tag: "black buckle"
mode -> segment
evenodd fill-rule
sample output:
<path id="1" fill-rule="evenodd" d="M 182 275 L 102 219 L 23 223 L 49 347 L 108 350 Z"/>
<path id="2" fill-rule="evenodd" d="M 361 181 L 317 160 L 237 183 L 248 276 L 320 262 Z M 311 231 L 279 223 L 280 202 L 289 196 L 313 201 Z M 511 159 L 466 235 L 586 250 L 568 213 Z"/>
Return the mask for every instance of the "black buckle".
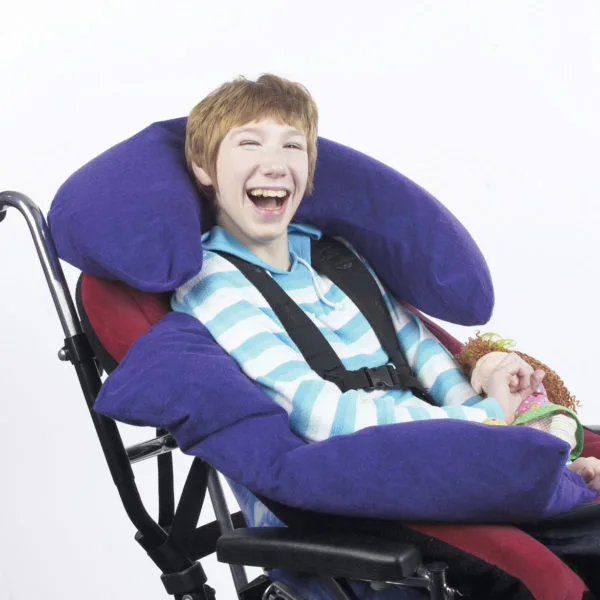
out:
<path id="1" fill-rule="evenodd" d="M 364 368 L 362 369 L 370 386 L 366 390 L 380 389 L 393 388 L 395 385 L 393 374 L 395 374 L 395 367 L 391 363 L 374 368 Z"/>

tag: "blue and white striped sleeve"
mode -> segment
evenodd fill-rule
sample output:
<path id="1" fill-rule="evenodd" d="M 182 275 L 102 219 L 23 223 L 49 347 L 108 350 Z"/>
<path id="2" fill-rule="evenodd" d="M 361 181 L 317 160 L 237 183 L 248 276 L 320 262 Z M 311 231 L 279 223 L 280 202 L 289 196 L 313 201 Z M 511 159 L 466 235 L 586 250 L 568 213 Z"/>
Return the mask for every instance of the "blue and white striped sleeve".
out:
<path id="1" fill-rule="evenodd" d="M 499 407 L 495 401 L 474 402 L 472 406 L 432 406 L 417 398 L 409 390 L 381 391 L 350 390 L 344 393 L 333 383 L 325 380 L 313 371 L 256 289 L 235 269 L 226 264 L 192 280 L 177 290 L 172 299 L 172 309 L 197 317 L 208 329 L 216 340 L 236 361 L 245 374 L 254 381 L 276 402 L 286 410 L 289 415 L 291 430 L 308 441 L 320 441 L 336 435 L 351 433 L 370 426 L 437 418 L 455 418 L 479 422 L 498 417 Z"/>

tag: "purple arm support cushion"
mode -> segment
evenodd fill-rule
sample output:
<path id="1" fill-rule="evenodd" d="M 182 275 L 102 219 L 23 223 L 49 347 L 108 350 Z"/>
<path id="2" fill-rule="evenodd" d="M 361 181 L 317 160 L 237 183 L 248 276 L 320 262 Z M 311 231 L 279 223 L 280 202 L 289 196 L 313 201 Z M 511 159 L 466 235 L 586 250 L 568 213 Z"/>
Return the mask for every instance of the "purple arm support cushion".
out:
<path id="1" fill-rule="evenodd" d="M 210 216 L 200 208 L 200 196 L 185 167 L 183 150 L 186 120 L 182 118 L 153 124 L 133 137 L 113 147 L 77 171 L 59 189 L 49 213 L 50 226 L 60 257 L 87 273 L 103 278 L 119 280 L 141 290 L 156 292 L 172 290 L 199 272 L 202 260 L 200 233 L 213 225 Z M 476 244 L 456 218 L 427 192 L 394 170 L 360 153 L 320 137 L 313 195 L 305 198 L 294 220 L 316 226 L 327 234 L 345 237 L 367 259 L 388 287 L 399 297 L 428 314 L 448 321 L 466 325 L 482 324 L 490 319 L 494 301 L 493 289 L 488 268 Z"/>
<path id="2" fill-rule="evenodd" d="M 308 445 L 290 431 L 286 413 L 251 382 L 197 320 L 181 313 L 170 313 L 149 332 L 137 340 L 117 370 L 105 381 L 95 406 L 99 412 L 130 423 L 169 428 L 184 452 L 201 457 L 227 476 L 258 493 L 285 504 L 315 511 L 352 516 L 452 522 L 519 522 L 536 520 L 559 513 L 596 496 L 588 490 L 580 476 L 564 468 L 570 448 L 554 436 L 526 427 L 494 427 L 454 420 L 433 420 L 375 427 Z"/>

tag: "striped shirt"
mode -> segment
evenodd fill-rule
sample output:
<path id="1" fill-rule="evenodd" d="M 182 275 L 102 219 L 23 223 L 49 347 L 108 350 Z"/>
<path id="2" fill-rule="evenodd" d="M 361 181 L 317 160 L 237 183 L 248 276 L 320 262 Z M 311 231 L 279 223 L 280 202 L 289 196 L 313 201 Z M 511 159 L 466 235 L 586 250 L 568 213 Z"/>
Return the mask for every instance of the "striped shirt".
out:
<path id="1" fill-rule="evenodd" d="M 288 231 L 291 265 L 290 271 L 283 271 L 266 264 L 220 227 L 216 227 L 203 237 L 204 263 L 198 274 L 176 290 L 172 298 L 172 309 L 195 316 L 206 326 L 218 344 L 233 357 L 247 376 L 288 412 L 291 430 L 308 441 L 320 441 L 336 435 L 347 434 L 371 426 L 425 419 L 453 418 L 481 422 L 491 419 L 503 419 L 502 407 L 492 398 L 483 399 L 477 395 L 446 349 L 425 327 L 419 319 L 400 305 L 383 287 L 368 265 L 384 296 L 400 344 L 408 363 L 436 404 L 431 405 L 407 390 L 351 390 L 343 392 L 333 383 L 325 380 L 312 370 L 260 292 L 227 260 L 214 251 L 227 251 L 264 268 L 320 330 L 348 370 L 381 366 L 389 360 L 368 322 L 347 295 L 327 278 L 315 272 L 310 265 L 310 238 L 321 236 L 314 228 L 292 224 Z"/>

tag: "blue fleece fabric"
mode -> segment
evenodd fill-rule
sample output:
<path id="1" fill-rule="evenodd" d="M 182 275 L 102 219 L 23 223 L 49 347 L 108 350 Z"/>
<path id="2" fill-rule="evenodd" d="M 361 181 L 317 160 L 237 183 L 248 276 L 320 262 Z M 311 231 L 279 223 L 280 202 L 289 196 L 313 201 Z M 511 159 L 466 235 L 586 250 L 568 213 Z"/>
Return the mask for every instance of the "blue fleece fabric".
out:
<path id="1" fill-rule="evenodd" d="M 154 292 L 172 291 L 200 271 L 202 260 L 201 232 L 210 229 L 214 223 L 208 213 L 200 209 L 200 197 L 185 168 L 184 155 L 185 118 L 154 124 L 95 158 L 71 176 L 59 189 L 49 213 L 49 225 L 60 257 L 85 272 L 103 278 L 120 280 L 138 289 Z M 364 256 L 388 288 L 399 297 L 428 314 L 452 322 L 468 325 L 482 324 L 489 320 L 494 302 L 493 287 L 486 263 L 473 239 L 451 213 L 427 192 L 399 173 L 372 158 L 324 138 L 319 138 L 314 193 L 303 200 L 294 221 L 314 226 L 328 235 L 344 237 Z"/>
<path id="2" fill-rule="evenodd" d="M 454 420 L 434 420 L 373 427 L 313 444 L 304 443 L 290 431 L 287 414 L 240 371 L 234 360 L 215 344 L 205 327 L 197 320 L 182 313 L 170 313 L 148 333 L 137 340 L 117 370 L 112 373 L 101 389 L 95 408 L 102 413 L 128 423 L 169 428 L 184 452 L 201 457 L 228 477 L 255 492 L 288 505 L 328 513 L 355 516 L 453 522 L 525 522 L 560 513 L 597 495 L 586 487 L 581 477 L 564 467 L 570 447 L 556 437 L 531 428 L 489 426 Z"/>
<path id="3" fill-rule="evenodd" d="M 183 451 L 201 457 L 224 474 L 254 492 L 293 506 L 335 514 L 450 522 L 517 522 L 534 520 L 562 512 L 595 496 L 577 475 L 563 467 L 570 449 L 565 443 L 548 434 L 524 427 L 496 427 L 451 420 L 425 421 L 376 427 L 308 445 L 291 433 L 286 413 L 252 383 L 195 318 L 170 312 L 149 332 L 136 341 L 118 369 L 105 381 L 94 408 L 120 421 L 170 429 Z M 59 190 L 48 217 L 60 257 L 91 274 L 119 280 L 149 292 L 172 290 L 198 272 L 202 261 L 201 230 L 213 225 L 200 211 L 197 193 L 184 168 L 183 154 L 185 118 L 154 125 L 113 148 L 76 172 Z M 370 158 L 328 140 L 320 139 L 314 194 L 303 201 L 297 220 L 346 239 L 362 253 L 390 290 L 427 313 L 456 323 L 473 324 L 488 321 L 493 304 L 493 291 L 487 266 L 471 237 L 442 205 L 408 179 Z"/>

